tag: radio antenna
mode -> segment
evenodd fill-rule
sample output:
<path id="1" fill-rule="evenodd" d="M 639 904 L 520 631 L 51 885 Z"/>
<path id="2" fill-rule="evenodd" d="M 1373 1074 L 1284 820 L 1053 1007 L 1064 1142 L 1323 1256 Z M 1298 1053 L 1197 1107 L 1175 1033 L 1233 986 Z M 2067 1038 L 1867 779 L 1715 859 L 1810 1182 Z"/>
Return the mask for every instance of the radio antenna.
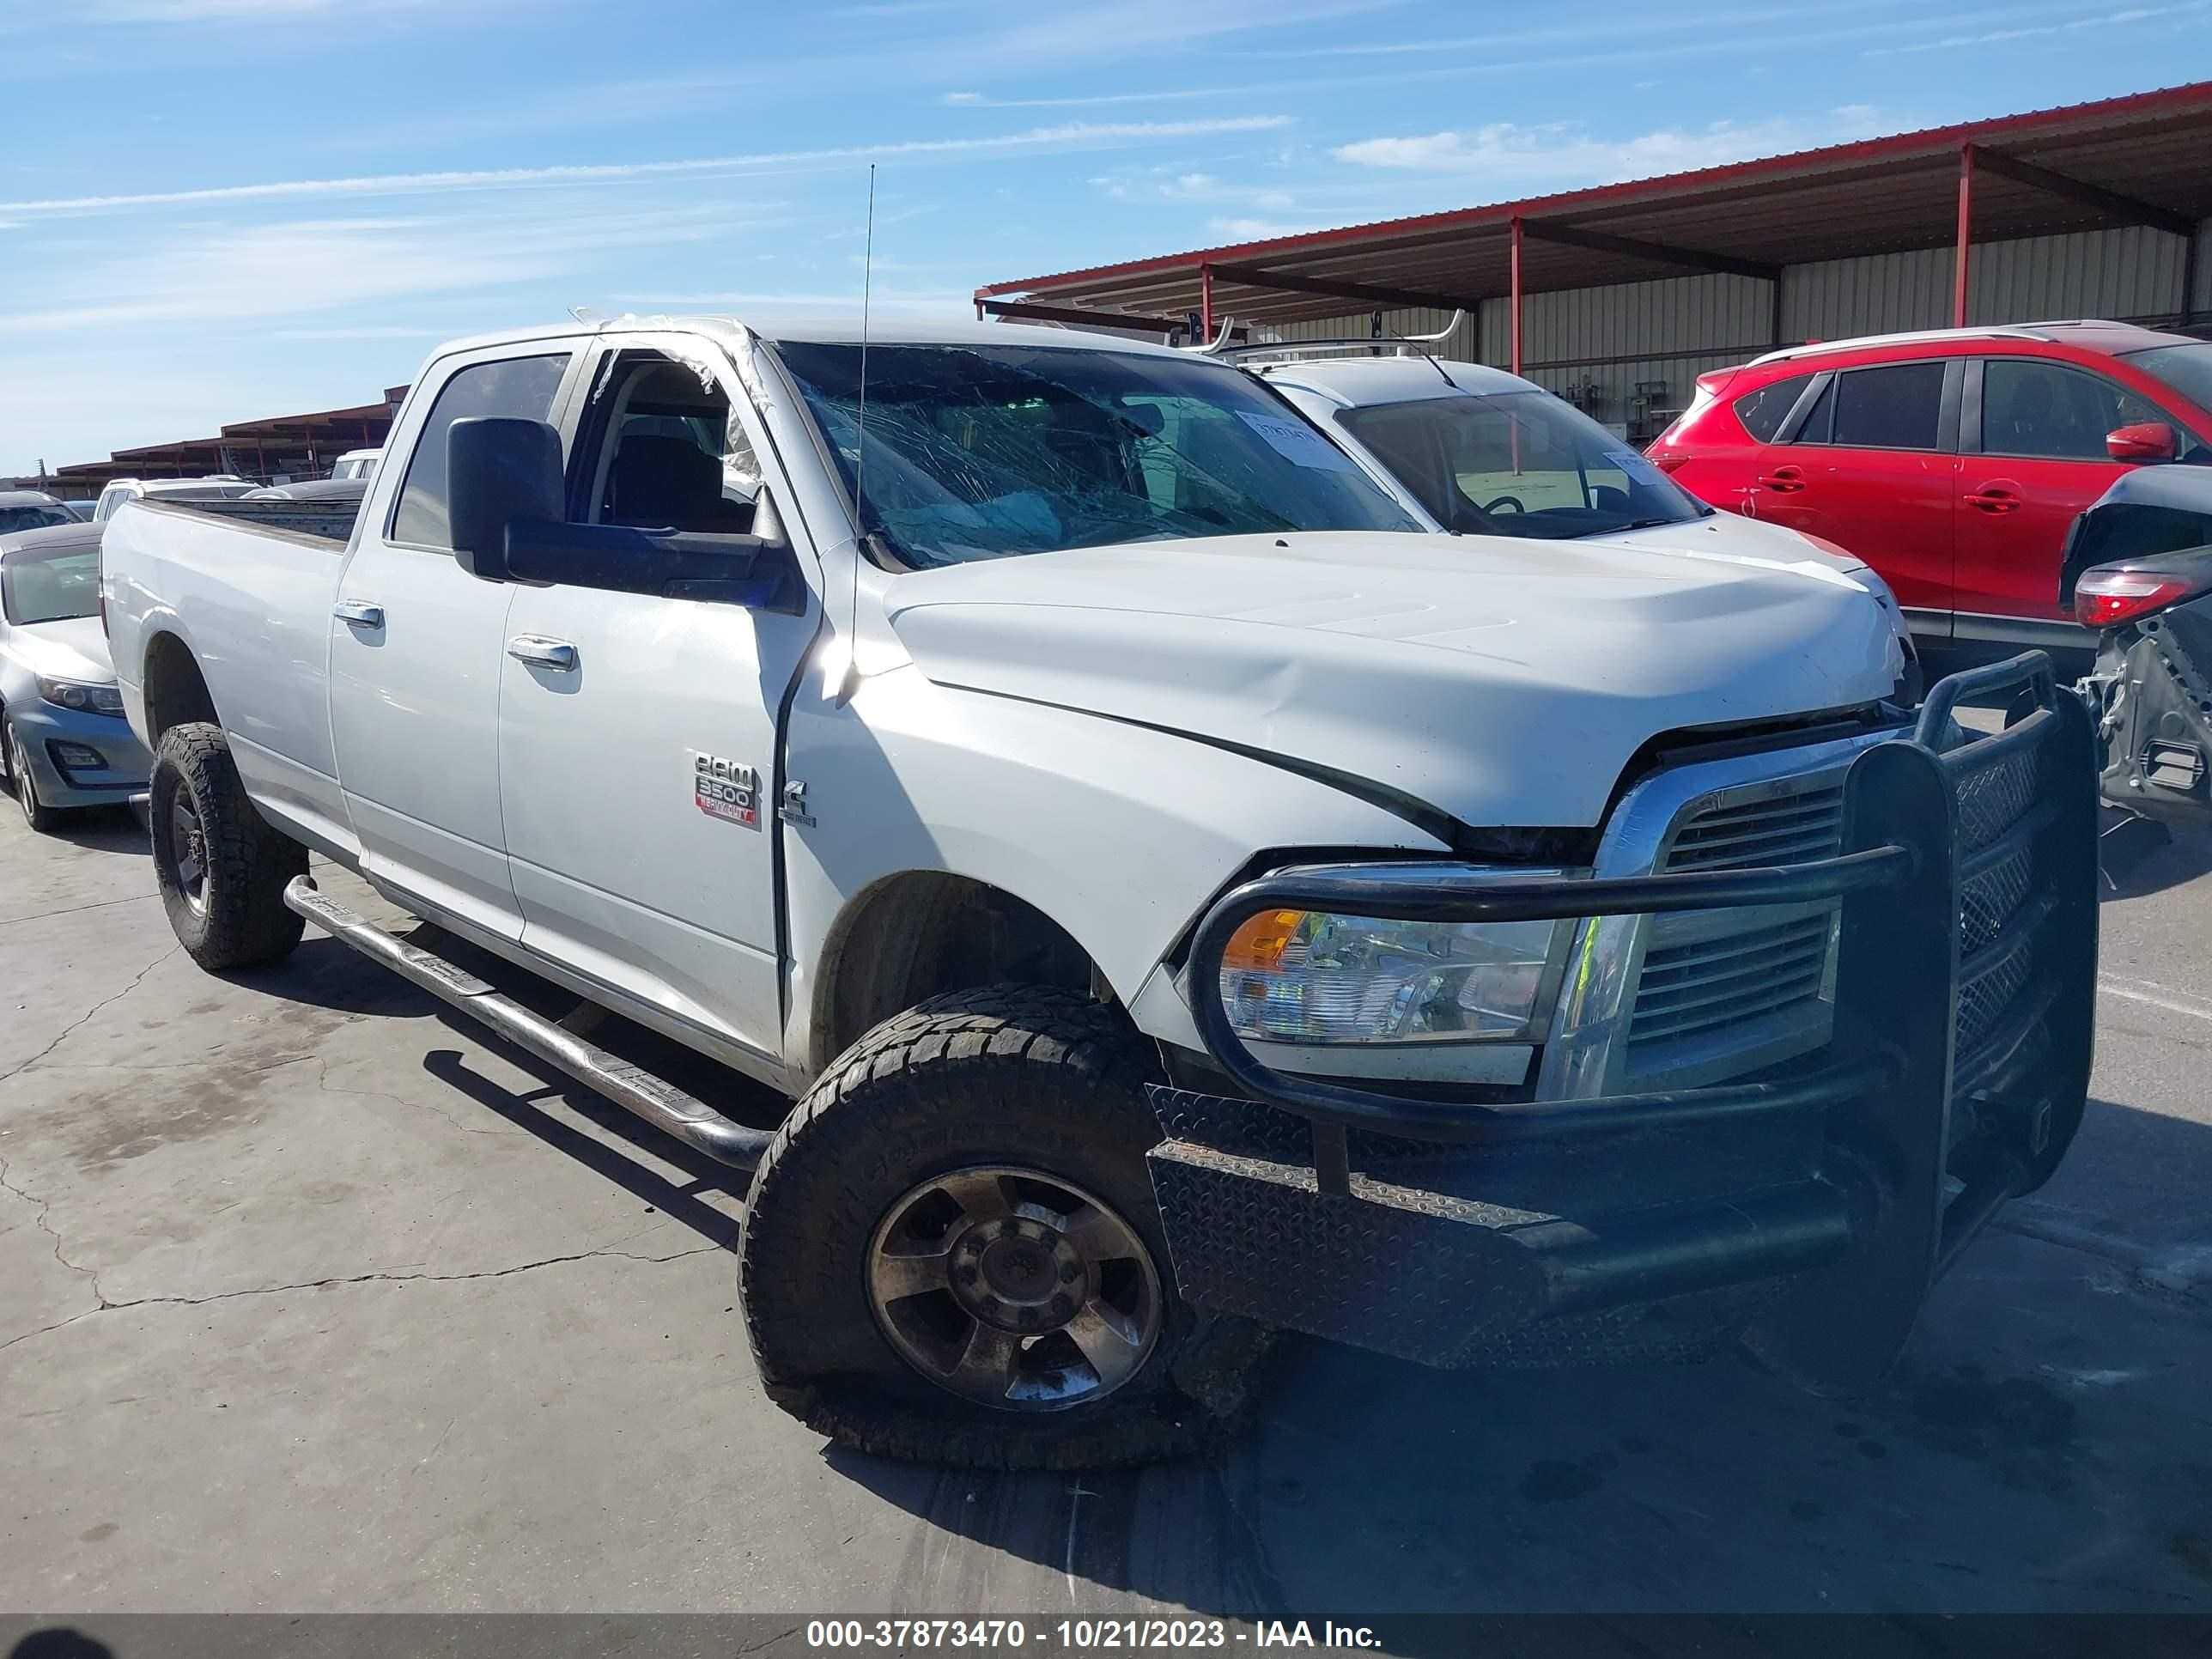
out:
<path id="1" fill-rule="evenodd" d="M 847 654 L 843 692 L 848 696 L 857 688 L 857 612 L 861 562 L 867 556 L 871 535 L 869 507 L 865 485 L 866 425 L 872 264 L 872 233 L 876 165 L 869 164 L 864 250 L 864 281 L 860 331 L 854 484 L 855 540 L 848 614 Z"/>
<path id="2" fill-rule="evenodd" d="M 866 501 L 865 491 L 866 418 L 867 401 L 867 368 L 872 291 L 872 228 L 876 165 L 871 162 L 868 172 L 868 187 L 864 248 L 864 283 L 860 331 L 855 472 L 856 512 L 860 520 L 859 527 L 863 539 L 868 533 Z"/>

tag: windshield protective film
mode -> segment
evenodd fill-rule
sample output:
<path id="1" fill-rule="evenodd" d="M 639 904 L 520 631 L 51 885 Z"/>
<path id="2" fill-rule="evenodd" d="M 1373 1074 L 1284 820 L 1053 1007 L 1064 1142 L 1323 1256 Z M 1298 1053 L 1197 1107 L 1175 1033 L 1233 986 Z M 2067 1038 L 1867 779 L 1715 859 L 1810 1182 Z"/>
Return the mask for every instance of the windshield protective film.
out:
<path id="1" fill-rule="evenodd" d="M 1237 371 L 1220 365 L 1132 352 L 1060 347 L 871 346 L 867 354 L 865 466 L 861 464 L 860 351 L 857 345 L 784 343 L 778 349 L 859 506 L 861 522 L 907 563 L 921 567 L 1132 541 L 1320 530 L 1418 532 L 1420 527 L 1304 417 Z"/>
<path id="2" fill-rule="evenodd" d="M 1698 519 L 1710 511 L 1623 441 L 1559 399 L 1538 391 L 1489 395 L 1453 395 L 1346 410 L 1339 418 L 1448 531 L 1549 539 L 1570 538 Z"/>
<path id="3" fill-rule="evenodd" d="M 0 612 L 11 625 L 21 626 L 98 616 L 100 602 L 100 548 L 96 543 L 48 550 L 20 550 L 0 563 Z"/>

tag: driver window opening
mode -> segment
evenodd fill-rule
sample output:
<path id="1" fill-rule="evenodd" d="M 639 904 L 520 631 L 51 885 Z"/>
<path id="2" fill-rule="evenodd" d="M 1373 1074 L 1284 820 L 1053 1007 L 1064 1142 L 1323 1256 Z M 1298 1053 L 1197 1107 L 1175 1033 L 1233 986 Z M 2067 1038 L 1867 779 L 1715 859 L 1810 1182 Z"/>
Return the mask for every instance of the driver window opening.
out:
<path id="1" fill-rule="evenodd" d="M 592 458 L 580 516 L 586 523 L 711 534 L 750 534 L 760 479 L 749 444 L 720 386 L 706 384 L 697 368 L 654 351 L 630 351 L 616 357 L 596 403 L 600 412 L 583 453 Z"/>

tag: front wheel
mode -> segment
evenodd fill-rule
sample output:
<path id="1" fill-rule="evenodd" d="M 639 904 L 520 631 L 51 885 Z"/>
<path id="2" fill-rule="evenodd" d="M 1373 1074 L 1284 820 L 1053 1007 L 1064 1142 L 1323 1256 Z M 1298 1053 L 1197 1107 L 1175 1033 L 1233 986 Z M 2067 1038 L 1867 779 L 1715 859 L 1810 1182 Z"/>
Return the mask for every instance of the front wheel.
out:
<path id="1" fill-rule="evenodd" d="M 213 724 L 193 722 L 170 726 L 159 738 L 149 788 L 149 827 L 157 887 L 176 938 L 201 968 L 218 972 L 273 962 L 289 953 L 301 938 L 304 920 L 284 905 L 282 893 L 291 878 L 307 872 L 307 849 L 267 824 L 246 793 L 222 730 Z"/>
<path id="2" fill-rule="evenodd" d="M 860 1450 L 933 1462 L 996 1468 L 1112 1467 L 1181 1455 L 1204 1446 L 1243 1406 L 1245 1375 L 1265 1347 L 1265 1334 L 1242 1322 L 1206 1319 L 1177 1297 L 1144 1159 L 1159 1134 L 1142 1091 L 1146 1056 L 1114 1011 L 1069 992 L 1005 986 L 937 998 L 874 1029 L 837 1060 L 788 1118 L 757 1172 L 748 1201 L 741 1264 L 745 1316 L 759 1374 L 772 1399 L 817 1431 Z"/>
<path id="3" fill-rule="evenodd" d="M 38 793 L 35 776 L 12 722 L 0 722 L 0 750 L 3 750 L 8 778 L 28 829 L 38 833 L 50 833 L 58 826 L 61 813 L 44 802 Z"/>

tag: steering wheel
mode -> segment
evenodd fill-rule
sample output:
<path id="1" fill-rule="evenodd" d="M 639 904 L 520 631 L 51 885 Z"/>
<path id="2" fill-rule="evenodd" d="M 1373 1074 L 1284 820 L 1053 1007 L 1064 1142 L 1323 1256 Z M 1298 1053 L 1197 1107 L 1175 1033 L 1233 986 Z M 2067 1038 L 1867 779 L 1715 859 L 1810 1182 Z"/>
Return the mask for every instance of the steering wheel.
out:
<path id="1" fill-rule="evenodd" d="M 1507 509 L 1515 514 L 1524 514 L 1526 509 L 1522 502 L 1516 496 L 1510 495 L 1502 495 L 1481 505 L 1480 511 L 1487 516 Z"/>

